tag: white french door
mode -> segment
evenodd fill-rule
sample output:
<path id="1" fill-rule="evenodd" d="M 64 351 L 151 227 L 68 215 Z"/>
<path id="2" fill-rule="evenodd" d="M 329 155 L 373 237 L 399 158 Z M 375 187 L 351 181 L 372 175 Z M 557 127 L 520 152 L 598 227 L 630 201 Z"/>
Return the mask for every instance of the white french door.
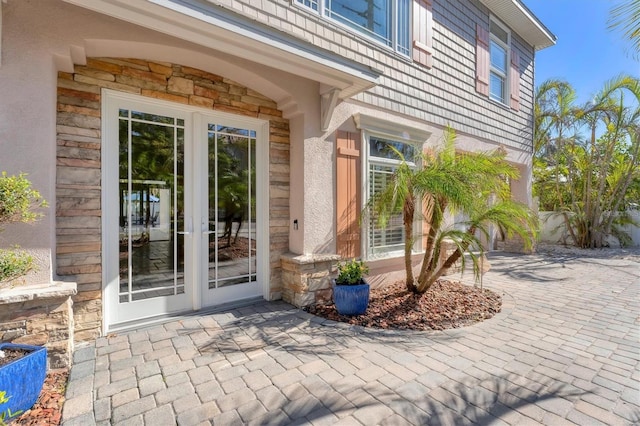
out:
<path id="1" fill-rule="evenodd" d="M 103 90 L 103 281 L 105 308 L 105 332 L 156 320 L 168 315 L 267 294 L 268 273 L 267 211 L 260 206 L 266 205 L 268 173 L 267 125 L 264 121 L 211 112 L 127 94 Z"/>

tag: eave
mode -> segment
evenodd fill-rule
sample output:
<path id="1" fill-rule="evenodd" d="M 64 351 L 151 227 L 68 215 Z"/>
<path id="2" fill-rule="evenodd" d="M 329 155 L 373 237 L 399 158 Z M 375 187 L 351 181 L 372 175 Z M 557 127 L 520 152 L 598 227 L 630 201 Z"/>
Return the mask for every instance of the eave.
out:
<path id="1" fill-rule="evenodd" d="M 205 1 L 193 0 L 64 0 L 64 1 L 84 8 L 187 41 L 229 54 L 241 57 L 266 66 L 310 79 L 332 88 L 338 89 L 340 98 L 347 98 L 376 85 L 380 72 L 356 62 L 315 46 L 295 35 L 280 31 Z"/>
<path id="2" fill-rule="evenodd" d="M 556 41 L 556 37 L 520 0 L 480 0 L 491 12 L 508 26 L 536 50 L 540 50 L 555 45 Z"/>

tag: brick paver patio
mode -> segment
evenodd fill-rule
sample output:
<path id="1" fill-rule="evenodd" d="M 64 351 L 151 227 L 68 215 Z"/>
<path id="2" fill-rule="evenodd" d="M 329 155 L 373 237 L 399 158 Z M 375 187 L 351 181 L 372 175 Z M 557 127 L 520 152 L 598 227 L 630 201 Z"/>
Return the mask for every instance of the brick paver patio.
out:
<path id="1" fill-rule="evenodd" d="M 394 332 L 353 327 L 312 316 L 281 302 L 258 304 L 217 314 L 189 317 L 142 330 L 100 339 L 93 345 L 76 349 L 63 412 L 63 425 L 178 425 L 381 424 L 484 424 L 611 425 L 640 423 L 640 258 L 610 258 L 537 255 L 527 256 L 492 254 L 492 270 L 484 276 L 484 286 L 503 294 L 503 311 L 493 318 L 475 326 L 441 332 Z"/>

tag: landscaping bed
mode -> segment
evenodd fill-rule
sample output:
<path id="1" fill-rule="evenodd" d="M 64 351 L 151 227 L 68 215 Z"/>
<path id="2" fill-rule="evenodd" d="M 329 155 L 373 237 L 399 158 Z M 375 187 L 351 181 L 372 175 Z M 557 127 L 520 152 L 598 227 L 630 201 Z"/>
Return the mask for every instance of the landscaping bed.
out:
<path id="1" fill-rule="evenodd" d="M 407 291 L 404 281 L 398 281 L 388 286 L 371 290 L 368 308 L 364 315 L 350 316 L 344 316 L 338 314 L 333 304 L 311 306 L 305 309 L 311 313 L 328 319 L 356 325 L 386 329 L 435 330 L 440 330 L 460 327 L 482 321 L 492 317 L 501 310 L 502 302 L 501 296 L 487 289 L 465 285 L 457 281 L 439 280 L 424 294 L 415 294 Z"/>

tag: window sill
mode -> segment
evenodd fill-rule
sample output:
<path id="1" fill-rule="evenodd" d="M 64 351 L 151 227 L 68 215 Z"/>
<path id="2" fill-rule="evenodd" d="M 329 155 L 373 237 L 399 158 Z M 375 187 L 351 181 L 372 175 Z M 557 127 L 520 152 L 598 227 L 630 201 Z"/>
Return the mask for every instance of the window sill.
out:
<path id="1" fill-rule="evenodd" d="M 486 99 L 491 103 L 499 107 L 508 111 L 512 111 L 512 109 L 506 104 L 500 101 L 498 101 L 489 97 L 489 98 Z"/>

